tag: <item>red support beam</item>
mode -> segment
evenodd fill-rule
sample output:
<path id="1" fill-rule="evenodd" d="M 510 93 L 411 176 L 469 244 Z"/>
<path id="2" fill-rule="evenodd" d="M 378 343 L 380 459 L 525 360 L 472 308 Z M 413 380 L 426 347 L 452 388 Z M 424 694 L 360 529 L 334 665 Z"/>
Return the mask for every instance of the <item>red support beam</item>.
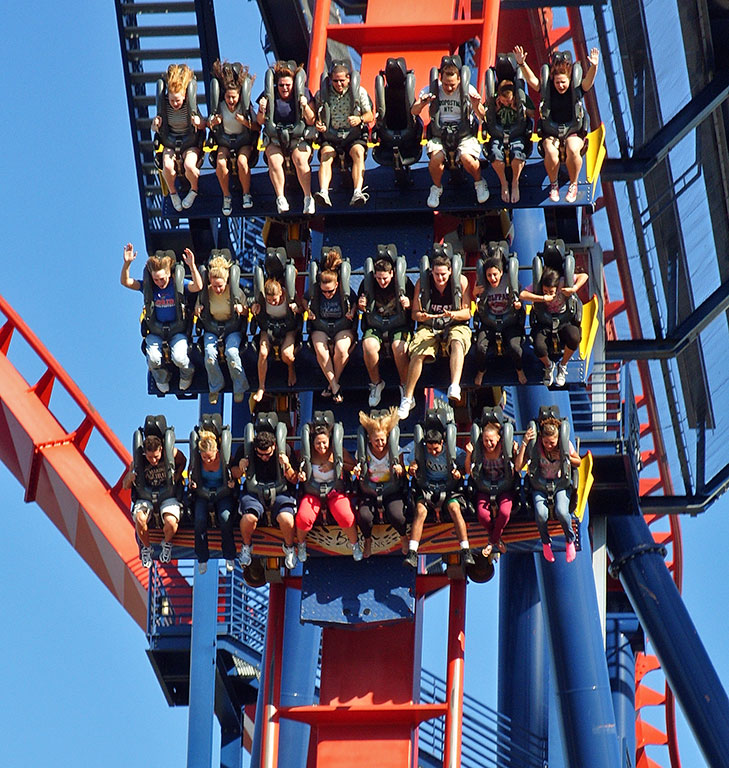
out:
<path id="1" fill-rule="evenodd" d="M 449 599 L 448 651 L 447 674 L 447 705 L 444 744 L 444 768 L 460 768 L 461 762 L 463 699 L 464 687 L 465 627 L 466 592 L 466 579 L 451 580 Z"/>

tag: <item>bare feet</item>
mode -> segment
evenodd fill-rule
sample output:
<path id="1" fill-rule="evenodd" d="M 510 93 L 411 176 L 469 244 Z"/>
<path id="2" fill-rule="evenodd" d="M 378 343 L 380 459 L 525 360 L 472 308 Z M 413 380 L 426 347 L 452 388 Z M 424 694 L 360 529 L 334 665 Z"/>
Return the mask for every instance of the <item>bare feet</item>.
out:
<path id="1" fill-rule="evenodd" d="M 481 386 L 485 372 L 486 371 L 480 371 L 475 375 L 474 380 L 475 387 L 476 386 Z"/>
<path id="2" fill-rule="evenodd" d="M 295 369 L 293 365 L 288 367 L 288 380 L 287 382 L 289 387 L 293 387 L 296 383 L 297 379 Z"/>
<path id="3" fill-rule="evenodd" d="M 404 556 L 408 553 L 409 545 L 409 538 L 405 535 L 400 536 L 400 541 L 401 551 Z"/>
<path id="4" fill-rule="evenodd" d="M 264 396 L 264 389 L 259 389 L 253 394 L 252 398 L 256 403 L 260 403 L 262 400 Z"/>
<path id="5" fill-rule="evenodd" d="M 510 196 L 508 187 L 502 187 L 501 190 L 501 197 L 503 202 L 508 203 L 510 202 Z"/>
<path id="6" fill-rule="evenodd" d="M 511 204 L 515 204 L 519 203 L 520 199 L 520 190 L 517 186 L 512 185 L 511 196 Z"/>
<path id="7" fill-rule="evenodd" d="M 526 375 L 523 369 L 519 369 L 521 370 L 517 370 L 517 376 L 519 383 L 523 385 L 527 383 L 528 380 Z"/>
<path id="8" fill-rule="evenodd" d="M 363 557 L 368 559 L 371 555 L 372 547 L 372 538 L 367 538 L 364 540 L 363 553 Z"/>

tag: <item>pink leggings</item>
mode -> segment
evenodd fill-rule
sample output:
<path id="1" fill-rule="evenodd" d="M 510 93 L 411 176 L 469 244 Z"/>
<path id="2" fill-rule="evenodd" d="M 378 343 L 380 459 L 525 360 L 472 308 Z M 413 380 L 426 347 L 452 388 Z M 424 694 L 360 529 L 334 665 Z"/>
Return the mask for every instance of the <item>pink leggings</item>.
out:
<path id="1" fill-rule="evenodd" d="M 491 543 L 496 544 L 501 538 L 503 531 L 509 520 L 511 515 L 513 500 L 513 495 L 507 492 L 501 494 L 496 498 L 497 506 L 497 512 L 494 518 L 491 517 L 490 503 L 490 496 L 482 492 L 476 493 L 476 509 L 478 518 L 481 523 L 487 532 Z"/>
<path id="2" fill-rule="evenodd" d="M 332 489 L 327 496 L 327 505 L 338 525 L 342 528 L 347 528 L 354 525 L 355 519 L 350 500 L 345 493 Z M 300 501 L 295 519 L 296 527 L 303 531 L 310 531 L 321 509 L 321 501 L 319 497 L 312 494 L 305 494 Z"/>

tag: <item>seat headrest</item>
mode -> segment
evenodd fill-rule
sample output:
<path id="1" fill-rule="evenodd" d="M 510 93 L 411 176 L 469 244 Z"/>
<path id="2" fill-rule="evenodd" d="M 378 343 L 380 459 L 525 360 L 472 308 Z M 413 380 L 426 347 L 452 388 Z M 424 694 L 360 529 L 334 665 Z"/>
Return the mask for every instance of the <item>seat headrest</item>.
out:
<path id="1" fill-rule="evenodd" d="M 551 65 L 553 66 L 558 63 L 565 62 L 571 66 L 573 62 L 571 52 L 567 50 L 562 51 L 557 51 L 552 55 Z"/>
<path id="2" fill-rule="evenodd" d="M 376 260 L 384 259 L 395 265 L 398 254 L 396 245 L 391 243 L 392 244 L 377 244 L 377 253 Z"/>
<path id="3" fill-rule="evenodd" d="M 484 406 L 479 420 L 479 424 L 482 428 L 489 423 L 497 423 L 503 425 L 505 421 L 505 417 L 502 408 L 499 406 L 492 407 Z"/>
<path id="4" fill-rule="evenodd" d="M 275 278 L 282 278 L 287 260 L 286 248 L 281 247 L 277 248 L 267 248 L 264 264 L 266 274 Z"/>
<path id="5" fill-rule="evenodd" d="M 276 428 L 279 422 L 276 412 L 260 412 L 255 416 L 254 429 L 255 433 L 264 432 L 270 432 L 274 434 L 276 433 Z"/>
<path id="6" fill-rule="evenodd" d="M 147 415 L 144 422 L 143 433 L 145 437 L 156 436 L 163 439 L 167 430 L 166 416 L 159 414 L 161 415 Z"/>
<path id="7" fill-rule="evenodd" d="M 506 54 L 501 52 L 497 57 L 494 68 L 496 75 L 497 82 L 501 82 L 503 80 L 509 80 L 513 81 L 515 78 L 517 65 L 515 57 L 513 53 Z"/>
<path id="8" fill-rule="evenodd" d="M 551 418 L 561 419 L 561 418 L 558 406 L 554 405 L 548 406 L 540 406 L 539 410 L 538 423 L 546 419 Z"/>
<path id="9" fill-rule="evenodd" d="M 453 66 L 457 68 L 460 72 L 463 66 L 461 57 L 458 55 L 447 55 L 442 57 L 439 69 L 442 73 L 443 68 L 447 66 Z"/>
<path id="10" fill-rule="evenodd" d="M 219 439 L 222 434 L 223 428 L 221 414 L 214 413 L 216 414 L 203 414 L 200 421 L 200 429 L 209 431 L 215 434 Z"/>
<path id="11" fill-rule="evenodd" d="M 385 78 L 386 76 L 388 86 L 402 86 L 405 82 L 407 74 L 407 66 L 404 57 L 399 57 L 397 58 L 388 58 L 385 69 Z"/>
<path id="12" fill-rule="evenodd" d="M 331 410 L 317 411 L 319 410 L 313 412 L 312 423 L 313 426 L 319 426 L 321 425 L 326 426 L 330 429 L 334 426 L 335 421 L 333 412 Z"/>

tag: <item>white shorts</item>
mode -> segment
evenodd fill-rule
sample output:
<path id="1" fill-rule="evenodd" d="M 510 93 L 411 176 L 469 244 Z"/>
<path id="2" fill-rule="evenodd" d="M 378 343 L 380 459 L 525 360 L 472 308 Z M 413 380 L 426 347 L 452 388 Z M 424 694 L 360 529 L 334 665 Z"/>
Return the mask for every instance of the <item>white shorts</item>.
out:
<path id="1" fill-rule="evenodd" d="M 467 136 L 460 141 L 457 153 L 457 158 L 464 154 L 478 160 L 481 155 L 481 146 L 476 136 Z M 426 147 L 426 152 L 429 157 L 433 154 L 443 150 L 441 139 L 433 138 L 428 141 Z"/>
<path id="2" fill-rule="evenodd" d="M 160 514 L 163 520 L 165 515 L 172 515 L 179 524 L 181 513 L 180 502 L 174 497 L 163 500 L 160 504 Z M 137 500 L 133 506 L 132 511 L 132 519 L 136 524 L 136 517 L 139 512 L 150 514 L 153 510 L 154 506 L 152 502 L 148 500 Z"/>

